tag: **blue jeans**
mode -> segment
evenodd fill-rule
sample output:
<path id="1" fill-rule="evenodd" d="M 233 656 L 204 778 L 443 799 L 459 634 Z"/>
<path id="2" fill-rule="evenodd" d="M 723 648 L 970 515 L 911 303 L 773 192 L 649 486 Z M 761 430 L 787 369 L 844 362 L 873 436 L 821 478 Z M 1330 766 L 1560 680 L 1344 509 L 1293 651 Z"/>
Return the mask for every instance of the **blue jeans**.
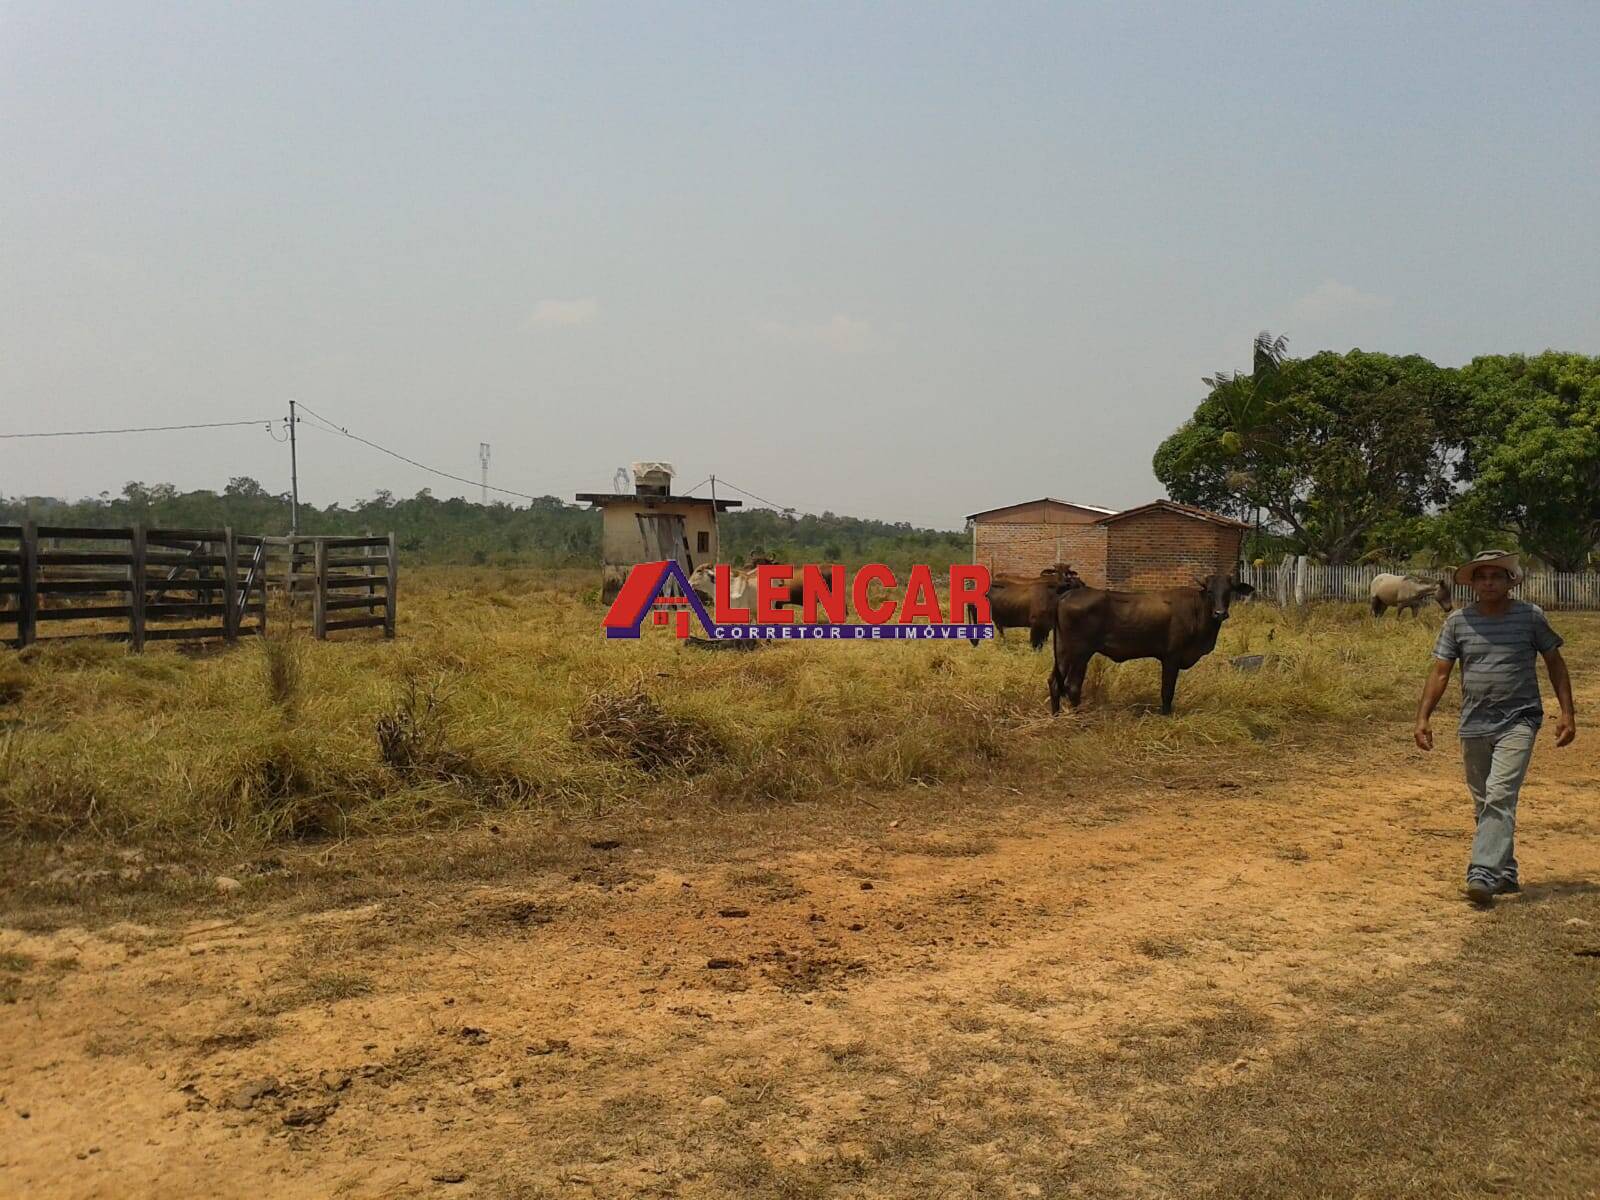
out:
<path id="1" fill-rule="evenodd" d="M 1475 804 L 1476 830 L 1467 876 L 1468 882 L 1479 881 L 1495 886 L 1518 882 L 1518 870 L 1514 852 L 1515 818 L 1520 789 L 1529 764 L 1537 729 L 1532 724 L 1520 723 L 1493 735 L 1461 738 L 1467 786 Z"/>

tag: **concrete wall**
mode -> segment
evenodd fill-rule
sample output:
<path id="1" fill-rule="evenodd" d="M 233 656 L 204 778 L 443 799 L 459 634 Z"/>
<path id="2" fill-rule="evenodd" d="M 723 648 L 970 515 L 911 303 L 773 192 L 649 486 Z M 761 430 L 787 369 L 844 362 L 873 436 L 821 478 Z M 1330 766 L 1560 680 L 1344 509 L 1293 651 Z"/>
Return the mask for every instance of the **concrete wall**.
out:
<path id="1" fill-rule="evenodd" d="M 611 503 L 602 506 L 602 601 L 608 603 L 613 599 L 633 566 L 645 559 L 646 551 L 637 519 L 638 514 L 677 515 L 683 517 L 691 563 L 695 568 L 704 563 L 720 561 L 720 546 L 710 504 L 659 504 L 651 506 Z M 708 549 L 700 551 L 700 537 L 704 533 Z"/>
<path id="2" fill-rule="evenodd" d="M 1124 519 L 1100 528 L 1107 530 L 1106 567 L 1109 588 L 1121 590 L 1144 590 L 1187 585 L 1214 572 L 1231 571 L 1236 567 L 1243 530 L 1174 513 L 1157 510 Z"/>

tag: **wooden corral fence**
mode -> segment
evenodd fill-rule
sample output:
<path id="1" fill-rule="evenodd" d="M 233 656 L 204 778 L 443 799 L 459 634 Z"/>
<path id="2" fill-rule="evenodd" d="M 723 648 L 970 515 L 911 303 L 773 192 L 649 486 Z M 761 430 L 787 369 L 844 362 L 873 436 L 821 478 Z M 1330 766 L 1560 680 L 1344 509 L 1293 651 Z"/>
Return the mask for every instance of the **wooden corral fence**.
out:
<path id="1" fill-rule="evenodd" d="M 229 639 L 260 632 L 265 624 L 265 555 L 262 539 L 223 529 L 208 530 L 39 526 L 28 523 L 20 526 L 0 526 L 0 629 L 12 634 L 1 638 L 20 648 L 39 641 L 81 637 L 128 641 L 136 651 L 152 640 Z M 126 624 L 124 629 L 83 628 L 85 622 Z M 44 629 L 66 629 L 65 633 L 44 633 Z"/>
<path id="2" fill-rule="evenodd" d="M 1239 576 L 1256 588 L 1259 598 L 1286 606 L 1328 601 L 1367 603 L 1373 578 L 1382 573 L 1410 575 L 1420 579 L 1437 579 L 1450 573 L 1449 568 L 1425 569 L 1373 564 L 1334 565 L 1312 562 L 1308 558 L 1288 556 L 1276 566 L 1242 567 Z M 1592 572 L 1571 573 L 1530 570 L 1513 594 L 1550 610 L 1600 610 L 1600 574 Z M 1472 601 L 1471 589 L 1463 585 L 1452 585 L 1452 592 L 1457 605 Z"/>
<path id="3" fill-rule="evenodd" d="M 320 638 L 335 630 L 381 626 L 388 637 L 394 636 L 397 564 L 393 536 L 353 538 L 278 538 L 234 533 L 230 528 L 208 530 L 40 526 L 0 526 L 0 642 L 20 648 L 39 642 L 83 638 L 126 641 L 138 652 L 151 640 L 229 640 L 266 632 L 268 583 L 285 585 L 311 600 L 314 635 Z M 360 614 L 329 619 L 331 611 Z"/>
<path id="4" fill-rule="evenodd" d="M 337 630 L 382 627 L 386 637 L 393 638 L 395 630 L 398 565 L 395 534 L 382 535 L 264 537 L 269 553 L 269 578 L 273 588 L 282 587 L 294 605 L 307 597 L 311 606 L 313 635 L 320 639 Z"/>

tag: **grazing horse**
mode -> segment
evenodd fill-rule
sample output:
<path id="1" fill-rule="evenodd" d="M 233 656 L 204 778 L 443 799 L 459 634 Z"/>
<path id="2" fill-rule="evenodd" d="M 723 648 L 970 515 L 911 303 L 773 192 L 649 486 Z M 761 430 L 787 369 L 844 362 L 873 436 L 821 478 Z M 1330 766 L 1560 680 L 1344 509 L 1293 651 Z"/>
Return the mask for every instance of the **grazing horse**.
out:
<path id="1" fill-rule="evenodd" d="M 1442 610 L 1448 613 L 1453 607 L 1451 586 L 1448 578 L 1440 578 L 1436 583 L 1411 577 L 1385 573 L 1377 575 L 1372 582 L 1370 593 L 1370 607 L 1374 617 L 1381 617 L 1388 606 L 1396 608 L 1398 618 L 1401 610 L 1410 609 L 1414 617 L 1420 617 L 1420 608 L 1430 597 L 1436 600 Z"/>

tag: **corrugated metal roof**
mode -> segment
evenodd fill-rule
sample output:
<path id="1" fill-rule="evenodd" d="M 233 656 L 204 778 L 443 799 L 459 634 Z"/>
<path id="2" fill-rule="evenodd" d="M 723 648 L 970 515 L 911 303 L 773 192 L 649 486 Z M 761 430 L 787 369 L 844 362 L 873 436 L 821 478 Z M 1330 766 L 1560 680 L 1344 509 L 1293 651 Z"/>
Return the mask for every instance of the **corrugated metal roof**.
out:
<path id="1" fill-rule="evenodd" d="M 966 515 L 966 520 L 972 520 L 992 513 L 1033 504 L 1049 503 L 1091 512 L 1106 514 L 1114 514 L 1117 510 L 1096 505 L 1067 501 L 1052 497 L 1043 497 L 1035 499 L 1014 502 Z"/>
<path id="2" fill-rule="evenodd" d="M 575 495 L 575 500 L 598 505 L 632 503 L 647 506 L 667 504 L 692 504 L 710 505 L 714 502 L 709 497 L 650 495 L 640 495 L 633 493 L 581 493 Z M 715 501 L 717 509 L 722 510 L 742 506 L 742 501 L 719 499 Z"/>
<path id="3" fill-rule="evenodd" d="M 1194 506 L 1183 504 L 1165 499 L 1159 499 L 1152 502 L 1109 515 L 1100 519 L 1096 524 L 1107 524 L 1155 510 L 1168 511 L 1213 523 L 1245 529 L 1249 528 L 1248 523 L 1231 518 Z"/>

